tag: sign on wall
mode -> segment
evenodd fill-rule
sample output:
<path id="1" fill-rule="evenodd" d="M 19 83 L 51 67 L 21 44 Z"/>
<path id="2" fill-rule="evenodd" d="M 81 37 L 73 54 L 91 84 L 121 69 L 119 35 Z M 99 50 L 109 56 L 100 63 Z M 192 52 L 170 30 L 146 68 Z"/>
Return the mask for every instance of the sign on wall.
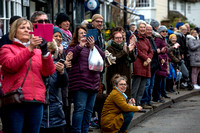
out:
<path id="1" fill-rule="evenodd" d="M 99 7 L 99 3 L 98 0 L 86 0 L 85 5 L 86 9 L 91 10 L 89 11 L 94 11 L 95 10 Z"/>

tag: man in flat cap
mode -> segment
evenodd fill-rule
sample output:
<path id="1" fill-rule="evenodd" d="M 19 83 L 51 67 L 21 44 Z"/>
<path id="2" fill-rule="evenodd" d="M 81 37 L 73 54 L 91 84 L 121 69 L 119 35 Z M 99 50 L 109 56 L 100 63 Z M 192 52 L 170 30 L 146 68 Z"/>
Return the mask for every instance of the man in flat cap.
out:
<path id="1" fill-rule="evenodd" d="M 94 14 L 92 17 L 92 23 L 87 25 L 87 28 L 90 29 L 97 29 L 97 41 L 96 39 L 95 43 L 100 49 L 104 51 L 104 45 L 103 41 L 104 43 L 101 31 L 103 28 L 103 23 L 104 17 L 103 19 L 102 15 L 98 14 Z"/>

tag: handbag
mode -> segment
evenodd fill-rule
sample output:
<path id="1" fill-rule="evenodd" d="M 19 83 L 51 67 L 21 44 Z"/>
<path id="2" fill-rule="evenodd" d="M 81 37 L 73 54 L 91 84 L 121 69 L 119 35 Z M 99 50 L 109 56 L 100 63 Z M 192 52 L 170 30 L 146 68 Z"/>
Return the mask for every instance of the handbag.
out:
<path id="1" fill-rule="evenodd" d="M 29 66 L 24 78 L 24 79 L 21 85 L 18 89 L 14 90 L 11 92 L 9 92 L 3 95 L 0 99 L 0 108 L 3 108 L 1 107 L 11 105 L 18 104 L 23 103 L 21 102 L 25 99 L 24 98 L 22 91 L 22 88 L 28 73 L 31 65 L 32 57 L 29 62 Z"/>

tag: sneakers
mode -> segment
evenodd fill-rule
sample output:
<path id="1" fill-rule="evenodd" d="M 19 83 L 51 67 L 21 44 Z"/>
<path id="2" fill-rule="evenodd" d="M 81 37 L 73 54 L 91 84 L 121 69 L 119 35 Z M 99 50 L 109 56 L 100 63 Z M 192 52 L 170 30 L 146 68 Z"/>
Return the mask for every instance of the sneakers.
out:
<path id="1" fill-rule="evenodd" d="M 181 83 L 180 88 L 182 89 L 186 89 L 188 86 L 187 82 L 183 83 Z"/>
<path id="2" fill-rule="evenodd" d="M 91 129 L 99 129 L 100 128 L 98 124 L 94 121 L 91 121 L 90 126 Z"/>
<path id="3" fill-rule="evenodd" d="M 200 86 L 196 84 L 194 84 L 194 89 L 198 90 L 199 88 L 200 90 Z"/>

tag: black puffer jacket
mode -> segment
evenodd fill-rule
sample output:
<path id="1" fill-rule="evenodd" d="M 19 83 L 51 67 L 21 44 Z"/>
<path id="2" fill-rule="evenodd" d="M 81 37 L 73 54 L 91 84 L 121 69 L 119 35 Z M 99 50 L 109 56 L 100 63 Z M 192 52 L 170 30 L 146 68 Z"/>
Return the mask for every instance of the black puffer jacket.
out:
<path id="1" fill-rule="evenodd" d="M 159 62 L 157 50 L 157 46 L 154 41 L 153 38 L 154 37 L 147 37 L 151 45 L 151 47 L 153 51 L 153 56 L 151 64 L 151 72 L 154 72 L 159 69 Z"/>
<path id="2" fill-rule="evenodd" d="M 64 74 L 60 75 L 58 71 L 55 72 L 55 73 L 50 76 L 46 79 L 46 87 L 49 91 L 49 100 L 50 104 L 47 106 L 48 105 L 44 105 L 44 110 L 43 117 L 41 125 L 41 128 L 49 128 L 58 127 L 63 126 L 66 124 L 64 111 L 63 110 L 63 105 L 62 98 L 61 89 L 67 86 L 68 84 L 68 77 L 66 72 L 65 70 Z M 48 115 L 49 117 L 49 127 L 48 126 Z M 49 105 L 49 110 L 48 108 Z"/>

